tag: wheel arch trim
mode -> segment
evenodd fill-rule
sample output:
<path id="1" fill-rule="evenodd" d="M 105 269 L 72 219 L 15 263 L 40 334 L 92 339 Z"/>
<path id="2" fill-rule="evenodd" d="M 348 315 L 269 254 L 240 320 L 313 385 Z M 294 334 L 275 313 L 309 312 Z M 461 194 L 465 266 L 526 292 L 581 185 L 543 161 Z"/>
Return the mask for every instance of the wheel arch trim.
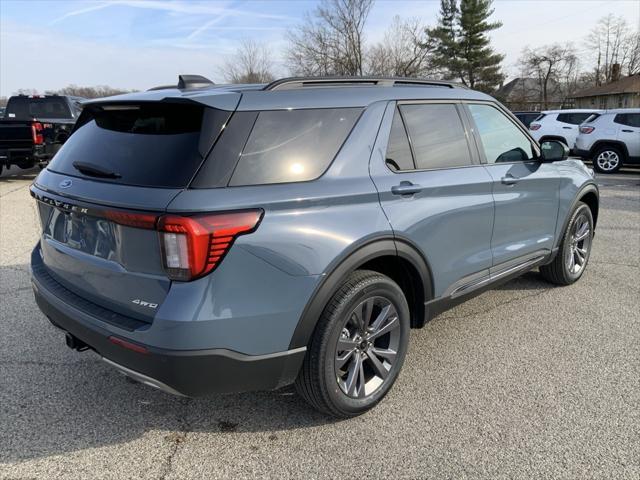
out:
<path id="1" fill-rule="evenodd" d="M 330 264 L 306 305 L 290 341 L 290 348 L 297 348 L 306 346 L 327 303 L 350 274 L 369 261 L 386 256 L 396 256 L 408 261 L 416 268 L 422 280 L 425 301 L 432 298 L 432 276 L 430 266 L 422 254 L 413 246 L 407 242 L 389 235 L 381 237 L 364 239 L 353 246 Z"/>
<path id="2" fill-rule="evenodd" d="M 558 232 L 556 236 L 557 237 L 554 243 L 554 249 L 558 249 L 559 247 L 573 212 L 578 202 L 580 202 L 586 194 L 591 193 L 595 195 L 598 202 L 597 207 L 599 211 L 599 191 L 597 185 L 594 183 L 588 183 L 580 188 L 576 194 L 566 215 L 562 224 L 562 228 Z M 594 234 L 596 225 L 595 216 L 594 217 Z"/>

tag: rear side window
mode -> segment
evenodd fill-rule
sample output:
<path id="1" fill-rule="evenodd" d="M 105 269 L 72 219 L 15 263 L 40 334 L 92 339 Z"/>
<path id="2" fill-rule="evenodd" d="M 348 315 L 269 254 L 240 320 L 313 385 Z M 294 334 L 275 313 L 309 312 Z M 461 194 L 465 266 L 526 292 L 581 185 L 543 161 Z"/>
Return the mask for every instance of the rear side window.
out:
<path id="1" fill-rule="evenodd" d="M 589 118 L 592 114 L 588 112 L 584 113 L 564 113 L 558 114 L 557 119 L 560 122 L 574 125 L 578 125 L 582 123 Z"/>
<path id="2" fill-rule="evenodd" d="M 73 133 L 56 155 L 48 168 L 53 171 L 70 175 L 123 184 L 156 187 L 179 188 L 186 187 L 201 163 L 203 156 L 212 142 L 206 139 L 217 136 L 230 113 L 206 108 L 193 104 L 149 103 L 136 105 L 109 105 L 88 107 L 82 114 Z M 114 178 L 106 178 L 79 170 L 78 162 L 96 167 L 99 171 L 112 172 Z M 208 130 L 201 135 L 204 116 Z"/>
<path id="3" fill-rule="evenodd" d="M 636 127 L 640 127 L 640 113 L 626 113 L 624 114 L 617 114 L 614 119 L 614 122 L 620 124 L 628 126 Z"/>
<path id="4" fill-rule="evenodd" d="M 229 183 L 230 186 L 253 185 L 305 181 L 317 178 L 327 169 L 351 131 L 361 112 L 361 108 L 346 108 L 342 109 L 317 109 L 295 110 L 263 111 L 259 113 Z"/>
<path id="5" fill-rule="evenodd" d="M 505 115 L 496 108 L 489 105 L 469 104 L 469 109 L 476 125 L 486 159 L 489 164 L 526 161 L 535 159 L 531 143 L 526 135 Z"/>
<path id="6" fill-rule="evenodd" d="M 415 105 L 401 105 L 400 109 L 404 118 L 415 158 L 416 168 L 421 169 L 446 168 L 464 166 L 472 164 L 470 153 L 463 124 L 455 104 L 417 104 Z"/>
<path id="7" fill-rule="evenodd" d="M 402 170 L 413 170 L 415 167 L 408 138 L 402 118 L 398 108 L 396 108 L 393 119 L 386 154 L 386 163 L 389 168 L 395 171 Z"/>
<path id="8" fill-rule="evenodd" d="M 25 119 L 29 119 L 33 118 L 42 119 L 68 119 L 72 118 L 71 112 L 69 106 L 64 98 L 41 98 L 19 97 L 12 97 L 8 103 L 6 113 L 6 118 Z"/>
<path id="9" fill-rule="evenodd" d="M 582 123 L 589 123 L 595 121 L 599 116 L 600 118 L 601 114 L 595 113 L 593 114 L 592 114 Z"/>

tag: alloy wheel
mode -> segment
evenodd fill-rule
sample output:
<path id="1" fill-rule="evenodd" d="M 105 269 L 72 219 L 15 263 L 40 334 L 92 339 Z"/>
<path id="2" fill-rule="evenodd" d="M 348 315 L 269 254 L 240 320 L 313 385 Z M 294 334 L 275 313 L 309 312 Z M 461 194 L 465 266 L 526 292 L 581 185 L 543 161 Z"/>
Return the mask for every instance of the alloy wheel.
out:
<path id="1" fill-rule="evenodd" d="M 368 298 L 357 305 L 347 317 L 337 344 L 334 364 L 337 382 L 343 393 L 352 398 L 365 398 L 379 389 L 388 377 L 396 360 L 401 338 L 400 320 L 396 309 L 392 303 L 384 297 L 377 296 Z"/>
<path id="2" fill-rule="evenodd" d="M 599 168 L 604 171 L 611 171 L 617 168 L 620 162 L 619 154 L 617 152 L 610 150 L 603 151 L 597 156 L 596 161 Z"/>
<path id="3" fill-rule="evenodd" d="M 572 227 L 571 233 L 569 237 L 569 244 L 565 254 L 565 260 L 568 271 L 573 275 L 579 274 L 585 267 L 588 259 L 589 251 L 591 244 L 591 225 L 586 215 L 582 212 L 576 219 Z"/>

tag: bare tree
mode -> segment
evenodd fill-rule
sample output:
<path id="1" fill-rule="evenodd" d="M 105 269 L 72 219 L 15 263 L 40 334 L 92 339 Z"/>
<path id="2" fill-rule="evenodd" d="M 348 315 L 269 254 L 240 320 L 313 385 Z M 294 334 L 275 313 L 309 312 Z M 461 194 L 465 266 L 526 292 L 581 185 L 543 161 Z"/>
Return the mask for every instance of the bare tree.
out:
<path id="1" fill-rule="evenodd" d="M 264 83 L 272 81 L 275 78 L 272 72 L 273 70 L 272 57 L 267 47 L 259 45 L 252 40 L 243 40 L 240 45 L 232 56 L 227 60 L 222 68 L 222 72 L 226 81 L 233 83 Z"/>
<path id="2" fill-rule="evenodd" d="M 364 68 L 364 27 L 374 0 L 324 0 L 311 15 L 307 14 L 304 23 L 289 34 L 290 45 L 286 55 L 288 65 L 293 74 L 321 76 L 332 75 L 362 75 Z"/>
<path id="3" fill-rule="evenodd" d="M 49 90 L 45 91 L 45 94 L 53 94 L 75 96 L 87 98 L 98 98 L 111 96 L 126 93 L 134 92 L 136 90 L 127 90 L 114 88 L 106 85 L 89 87 L 74 85 L 76 84 L 71 84 L 63 88 L 56 90 Z"/>
<path id="4" fill-rule="evenodd" d="M 406 77 L 420 77 L 432 73 L 430 66 L 430 55 L 432 51 L 423 27 L 417 18 L 402 20 L 399 16 L 395 16 L 382 41 L 367 51 L 367 72 L 376 75 L 384 75 Z"/>
<path id="5" fill-rule="evenodd" d="M 631 75 L 640 71 L 640 33 L 638 29 L 632 29 L 623 17 L 610 14 L 601 18 L 586 38 L 587 45 L 594 55 L 594 77 L 596 85 L 605 84 L 615 80 L 614 76 L 617 72 L 613 65 L 619 65 L 623 74 Z"/>
<path id="6" fill-rule="evenodd" d="M 559 94 L 565 99 L 572 94 L 578 79 L 578 62 L 576 52 L 571 43 L 565 45 L 557 44 L 549 45 L 536 49 L 525 48 L 519 61 L 523 73 L 536 79 L 539 86 L 540 99 L 543 109 L 547 108 L 552 96 Z"/>

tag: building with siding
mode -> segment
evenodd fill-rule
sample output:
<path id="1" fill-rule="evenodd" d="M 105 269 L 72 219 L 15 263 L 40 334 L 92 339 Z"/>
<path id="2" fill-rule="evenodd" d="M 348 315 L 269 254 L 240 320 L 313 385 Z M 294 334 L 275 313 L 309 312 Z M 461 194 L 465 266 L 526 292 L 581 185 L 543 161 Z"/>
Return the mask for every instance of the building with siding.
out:
<path id="1" fill-rule="evenodd" d="M 608 84 L 589 88 L 578 92 L 574 94 L 574 103 L 576 108 L 594 108 L 603 109 L 626 108 L 640 108 L 640 74 L 636 74 L 621 79 Z"/>

